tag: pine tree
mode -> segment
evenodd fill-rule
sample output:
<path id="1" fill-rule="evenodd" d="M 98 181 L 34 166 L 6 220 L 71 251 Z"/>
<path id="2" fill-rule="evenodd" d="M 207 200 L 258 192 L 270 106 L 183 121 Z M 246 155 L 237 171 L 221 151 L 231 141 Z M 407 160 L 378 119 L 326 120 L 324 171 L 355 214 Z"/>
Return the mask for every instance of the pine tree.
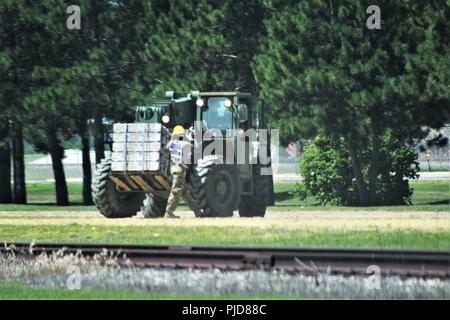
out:
<path id="1" fill-rule="evenodd" d="M 23 140 L 23 113 L 25 112 L 21 99 L 29 90 L 30 83 L 27 79 L 32 64 L 29 56 L 29 52 L 17 34 L 26 30 L 26 22 L 29 16 L 25 11 L 22 16 L 21 8 L 21 4 L 10 1 L 5 1 L 0 4 L 0 69 L 1 73 L 0 82 L 0 103 L 1 109 L 0 120 L 2 123 L 2 137 L 1 138 L 3 162 L 2 171 L 2 197 L 8 202 L 10 198 L 15 203 L 26 204 L 25 174 Z M 12 191 L 10 184 L 11 160 L 11 154 L 13 161 L 13 175 L 14 185 Z"/>
<path id="2" fill-rule="evenodd" d="M 76 42 L 66 36 L 66 5 L 61 1 L 55 0 L 42 3 L 32 3 L 25 1 L 5 2 L 1 11 L 7 27 L 13 34 L 9 36 L 7 46 L 13 53 L 15 59 L 8 66 L 8 83 L 15 85 L 15 91 L 11 90 L 10 94 L 13 99 L 9 100 L 15 109 L 15 143 L 13 143 L 15 166 L 15 172 L 24 172 L 23 155 L 23 141 L 22 130 L 23 126 L 28 138 L 42 150 L 50 153 L 54 172 L 57 204 L 62 205 L 67 205 L 69 201 L 62 159 L 64 155 L 64 151 L 61 145 L 61 139 L 72 135 L 74 126 L 71 117 L 71 107 L 78 101 L 68 99 L 74 92 L 74 85 L 65 80 L 64 76 L 74 62 L 73 55 L 78 47 Z M 25 187 L 24 177 L 18 177 L 22 184 L 21 189 Z"/>
<path id="3" fill-rule="evenodd" d="M 254 65 L 263 96 L 272 105 L 271 116 L 286 136 L 296 137 L 320 132 L 335 139 L 343 137 L 351 157 L 353 170 L 361 205 L 376 204 L 377 177 L 380 173 L 380 139 L 387 129 L 393 129 L 398 139 L 407 144 L 413 136 L 418 136 L 420 127 L 424 125 L 439 126 L 449 119 L 448 42 L 449 36 L 446 20 L 449 15 L 449 4 L 438 1 L 404 1 L 400 2 L 378 1 L 382 18 L 381 30 L 371 30 L 366 27 L 366 3 L 359 1 L 345 3 L 330 1 L 287 2 L 267 1 L 266 5 L 271 14 L 265 22 L 267 30 L 267 39 L 261 43 L 260 50 Z M 371 156 L 369 173 L 365 174 L 362 170 L 360 151 L 370 147 Z"/>
<path id="4" fill-rule="evenodd" d="M 230 45 L 224 38 L 225 23 L 224 10 L 225 5 L 223 1 L 211 0 L 185 1 L 177 0 L 175 1 L 154 1 L 147 4 L 145 21 L 147 26 L 144 57 L 146 64 L 150 67 L 148 76 L 154 80 L 153 96 L 160 96 L 167 90 L 172 89 L 178 91 L 224 89 L 230 90 L 230 69 L 225 65 L 229 59 L 225 54 L 230 53 Z"/>

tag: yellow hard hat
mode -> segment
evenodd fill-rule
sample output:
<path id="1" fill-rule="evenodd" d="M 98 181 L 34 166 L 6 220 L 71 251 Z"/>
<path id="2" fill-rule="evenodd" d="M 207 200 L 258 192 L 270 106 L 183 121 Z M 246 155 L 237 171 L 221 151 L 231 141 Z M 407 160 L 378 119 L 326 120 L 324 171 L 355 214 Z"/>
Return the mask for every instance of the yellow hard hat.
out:
<path id="1" fill-rule="evenodd" d="M 173 130 L 172 134 L 175 135 L 184 135 L 185 131 L 185 130 L 182 125 L 176 125 Z"/>

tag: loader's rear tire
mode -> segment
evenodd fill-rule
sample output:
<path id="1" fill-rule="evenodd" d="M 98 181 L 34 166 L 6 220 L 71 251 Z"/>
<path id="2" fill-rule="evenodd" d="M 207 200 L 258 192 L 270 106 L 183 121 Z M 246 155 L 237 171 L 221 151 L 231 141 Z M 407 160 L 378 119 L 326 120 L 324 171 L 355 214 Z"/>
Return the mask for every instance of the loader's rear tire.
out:
<path id="1" fill-rule="evenodd" d="M 144 199 L 145 195 L 144 193 L 140 193 L 120 192 L 117 188 L 115 183 L 109 178 L 109 174 L 111 171 L 111 159 L 103 159 L 97 166 L 92 186 L 93 199 L 100 212 L 107 218 L 124 218 L 134 216 L 139 211 Z"/>
<path id="2" fill-rule="evenodd" d="M 199 217 L 229 217 L 233 215 L 233 211 L 238 208 L 240 196 L 240 183 L 238 170 L 235 165 L 227 165 L 215 163 L 214 161 L 202 161 L 192 167 L 188 176 L 188 191 L 189 195 L 196 207 L 201 209 L 195 214 Z"/>
<path id="3" fill-rule="evenodd" d="M 241 196 L 241 200 L 239 206 L 239 215 L 242 217 L 264 217 L 268 203 L 269 197 L 269 189 L 268 176 L 264 175 L 261 175 L 261 167 L 258 165 L 253 165 L 253 195 L 245 195 Z"/>
<path id="4" fill-rule="evenodd" d="M 159 218 L 164 216 L 167 204 L 168 199 L 166 198 L 159 197 L 153 194 L 146 194 L 141 210 L 142 213 L 145 218 Z"/>

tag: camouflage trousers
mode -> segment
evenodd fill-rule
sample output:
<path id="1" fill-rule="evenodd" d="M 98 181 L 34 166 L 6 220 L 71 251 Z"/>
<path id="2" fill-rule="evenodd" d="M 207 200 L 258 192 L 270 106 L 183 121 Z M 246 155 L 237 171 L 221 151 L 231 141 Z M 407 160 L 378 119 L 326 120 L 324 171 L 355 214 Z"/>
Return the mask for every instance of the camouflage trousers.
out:
<path id="1" fill-rule="evenodd" d="M 166 211 L 167 213 L 172 214 L 176 209 L 179 203 L 180 197 L 182 196 L 187 206 L 192 209 L 193 207 L 192 203 L 187 195 L 186 174 L 187 169 L 183 165 L 171 163 L 170 172 L 172 176 L 172 185 L 170 193 L 167 204 Z"/>

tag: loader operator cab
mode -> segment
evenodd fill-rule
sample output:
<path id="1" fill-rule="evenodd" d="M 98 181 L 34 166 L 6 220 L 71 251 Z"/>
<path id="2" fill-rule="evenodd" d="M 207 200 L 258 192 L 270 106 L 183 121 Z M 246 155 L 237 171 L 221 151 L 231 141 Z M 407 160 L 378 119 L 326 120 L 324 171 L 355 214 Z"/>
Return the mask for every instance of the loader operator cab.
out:
<path id="1" fill-rule="evenodd" d="M 188 129 L 196 120 L 203 122 L 204 128 L 211 129 L 217 129 L 225 133 L 226 129 L 248 128 L 251 122 L 249 109 L 252 104 L 251 95 L 247 93 L 233 92 L 205 92 L 193 91 L 189 94 L 178 93 L 171 91 L 166 91 L 166 100 L 160 100 L 154 101 L 151 105 L 135 107 L 135 122 L 148 123 L 160 123 L 170 129 L 179 124 Z"/>
<path id="2" fill-rule="evenodd" d="M 193 91 L 190 96 L 196 99 L 196 104 L 200 111 L 197 115 L 197 119 L 204 123 L 208 129 L 212 129 L 219 130 L 224 136 L 227 129 L 236 129 L 243 128 L 245 129 L 249 127 L 247 123 L 249 119 L 249 108 L 251 107 L 252 103 L 251 95 L 247 93 L 233 92 L 197 92 Z"/>

